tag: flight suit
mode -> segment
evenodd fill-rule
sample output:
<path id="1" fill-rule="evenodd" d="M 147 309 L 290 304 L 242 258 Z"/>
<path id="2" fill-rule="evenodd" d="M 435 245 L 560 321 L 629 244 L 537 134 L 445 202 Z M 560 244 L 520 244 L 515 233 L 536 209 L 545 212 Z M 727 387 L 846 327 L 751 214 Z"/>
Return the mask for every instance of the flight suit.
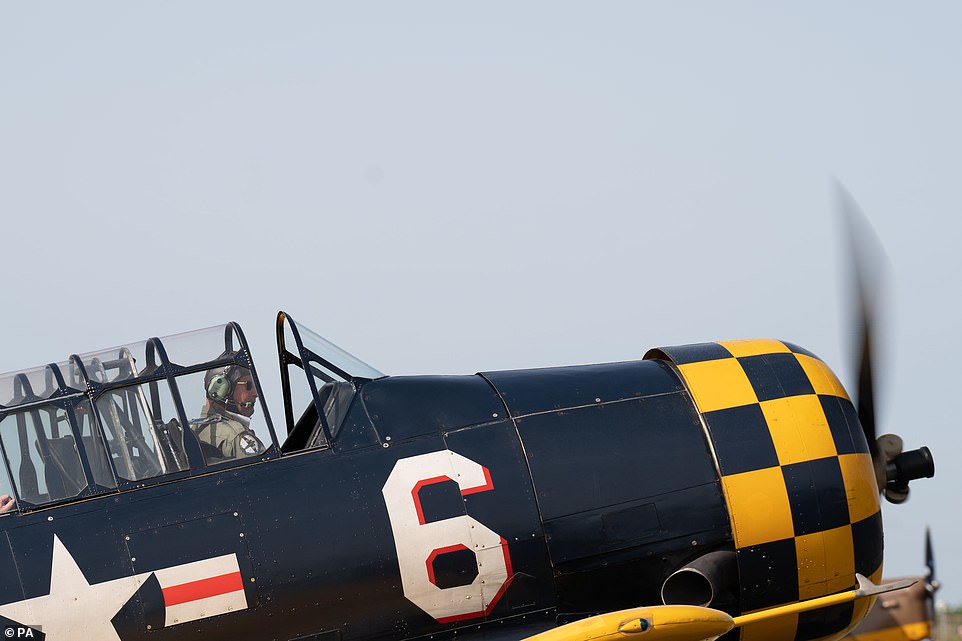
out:
<path id="1" fill-rule="evenodd" d="M 208 445 L 216 450 L 218 456 L 226 460 L 230 460 L 252 456 L 262 453 L 265 449 L 264 445 L 250 429 L 247 425 L 225 411 L 208 404 L 202 410 L 200 419 L 191 423 L 192 430 L 201 443 Z"/>

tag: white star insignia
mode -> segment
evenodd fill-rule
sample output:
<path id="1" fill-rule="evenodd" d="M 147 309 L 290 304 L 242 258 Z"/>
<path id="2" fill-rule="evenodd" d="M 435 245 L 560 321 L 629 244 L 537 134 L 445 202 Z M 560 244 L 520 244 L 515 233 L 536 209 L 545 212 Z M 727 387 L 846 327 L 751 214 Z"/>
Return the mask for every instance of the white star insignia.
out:
<path id="1" fill-rule="evenodd" d="M 71 555 L 58 537 L 54 534 L 50 587 L 47 595 L 33 598 L 0 606 L 0 614 L 24 626 L 42 629 L 48 641 L 75 641 L 79 639 L 97 639 L 103 641 L 121 641 L 111 620 L 140 587 L 152 573 L 144 573 L 95 584 L 89 583 Z"/>

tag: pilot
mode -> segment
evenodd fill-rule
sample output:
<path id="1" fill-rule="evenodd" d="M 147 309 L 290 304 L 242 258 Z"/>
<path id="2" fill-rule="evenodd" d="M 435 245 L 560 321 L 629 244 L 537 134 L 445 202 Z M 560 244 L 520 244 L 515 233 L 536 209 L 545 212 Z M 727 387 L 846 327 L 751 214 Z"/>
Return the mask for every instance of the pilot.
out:
<path id="1" fill-rule="evenodd" d="M 7 494 L 2 494 L 0 497 L 0 513 L 5 513 L 10 511 L 14 509 L 16 505 L 16 502 L 14 498 Z"/>
<path id="2" fill-rule="evenodd" d="M 209 369 L 204 378 L 206 401 L 201 413 L 201 418 L 191 423 L 191 428 L 200 442 L 216 451 L 215 456 L 228 460 L 254 456 L 263 452 L 266 448 L 250 428 L 250 421 L 255 409 L 258 396 L 249 369 L 236 365 Z"/>

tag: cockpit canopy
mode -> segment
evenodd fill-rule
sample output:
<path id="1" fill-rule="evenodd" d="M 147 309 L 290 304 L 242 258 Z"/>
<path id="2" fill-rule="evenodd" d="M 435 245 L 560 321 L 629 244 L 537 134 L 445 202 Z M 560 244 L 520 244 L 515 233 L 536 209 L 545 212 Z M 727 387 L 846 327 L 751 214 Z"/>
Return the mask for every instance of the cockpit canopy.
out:
<path id="1" fill-rule="evenodd" d="M 248 345 L 241 328 L 234 322 L 205 329 L 72 356 L 68 360 L 0 376 L 0 493 L 14 496 L 18 510 L 28 510 L 68 500 L 124 490 L 204 472 L 210 468 L 243 464 L 279 456 L 281 451 Z M 283 451 L 329 446 L 360 381 L 384 375 L 305 328 L 297 326 L 284 312 L 278 314 L 278 346 L 288 437 Z M 234 430 L 241 446 L 236 448 L 209 435 Z"/>

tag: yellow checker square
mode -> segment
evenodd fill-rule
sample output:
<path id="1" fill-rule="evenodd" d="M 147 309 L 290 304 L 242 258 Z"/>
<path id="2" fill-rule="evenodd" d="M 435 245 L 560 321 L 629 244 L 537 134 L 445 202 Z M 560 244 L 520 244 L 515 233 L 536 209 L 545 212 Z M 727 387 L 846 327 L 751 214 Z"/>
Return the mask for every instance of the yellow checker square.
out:
<path id="1" fill-rule="evenodd" d="M 719 344 L 726 348 L 733 356 L 737 358 L 777 353 L 791 353 L 789 348 L 779 341 L 772 339 L 752 339 L 749 340 L 720 341 Z"/>
<path id="2" fill-rule="evenodd" d="M 736 547 L 740 548 L 792 538 L 794 534 L 794 527 L 788 494 L 780 467 L 773 467 L 722 477 L 723 490 L 729 510 Z"/>
<path id="3" fill-rule="evenodd" d="M 679 368 L 698 407 L 702 413 L 757 403 L 757 396 L 745 372 L 736 359 L 728 358 L 680 365 Z"/>
<path id="4" fill-rule="evenodd" d="M 838 379 L 828 366 L 820 360 L 803 354 L 795 354 L 796 358 L 801 366 L 812 385 L 816 394 L 831 395 L 843 398 L 848 400 L 849 398 L 844 388 Z"/>
<path id="5" fill-rule="evenodd" d="M 786 615 L 745 625 L 741 632 L 740 641 L 771 641 L 775 639 L 795 639 L 798 621 L 798 614 Z"/>
<path id="6" fill-rule="evenodd" d="M 780 465 L 786 465 L 833 456 L 837 454 L 833 437 L 820 402 L 817 396 L 810 394 L 769 400 L 759 403 L 771 434 Z"/>
<path id="7" fill-rule="evenodd" d="M 855 453 L 842 455 L 838 457 L 846 492 L 851 523 L 856 523 L 877 513 L 880 507 L 878 488 L 871 455 Z"/>
<path id="8" fill-rule="evenodd" d="M 799 598 L 806 599 L 832 594 L 851 588 L 856 584 L 854 560 L 854 547 L 851 526 L 847 525 L 829 530 L 796 537 L 795 541 L 798 564 Z"/>

